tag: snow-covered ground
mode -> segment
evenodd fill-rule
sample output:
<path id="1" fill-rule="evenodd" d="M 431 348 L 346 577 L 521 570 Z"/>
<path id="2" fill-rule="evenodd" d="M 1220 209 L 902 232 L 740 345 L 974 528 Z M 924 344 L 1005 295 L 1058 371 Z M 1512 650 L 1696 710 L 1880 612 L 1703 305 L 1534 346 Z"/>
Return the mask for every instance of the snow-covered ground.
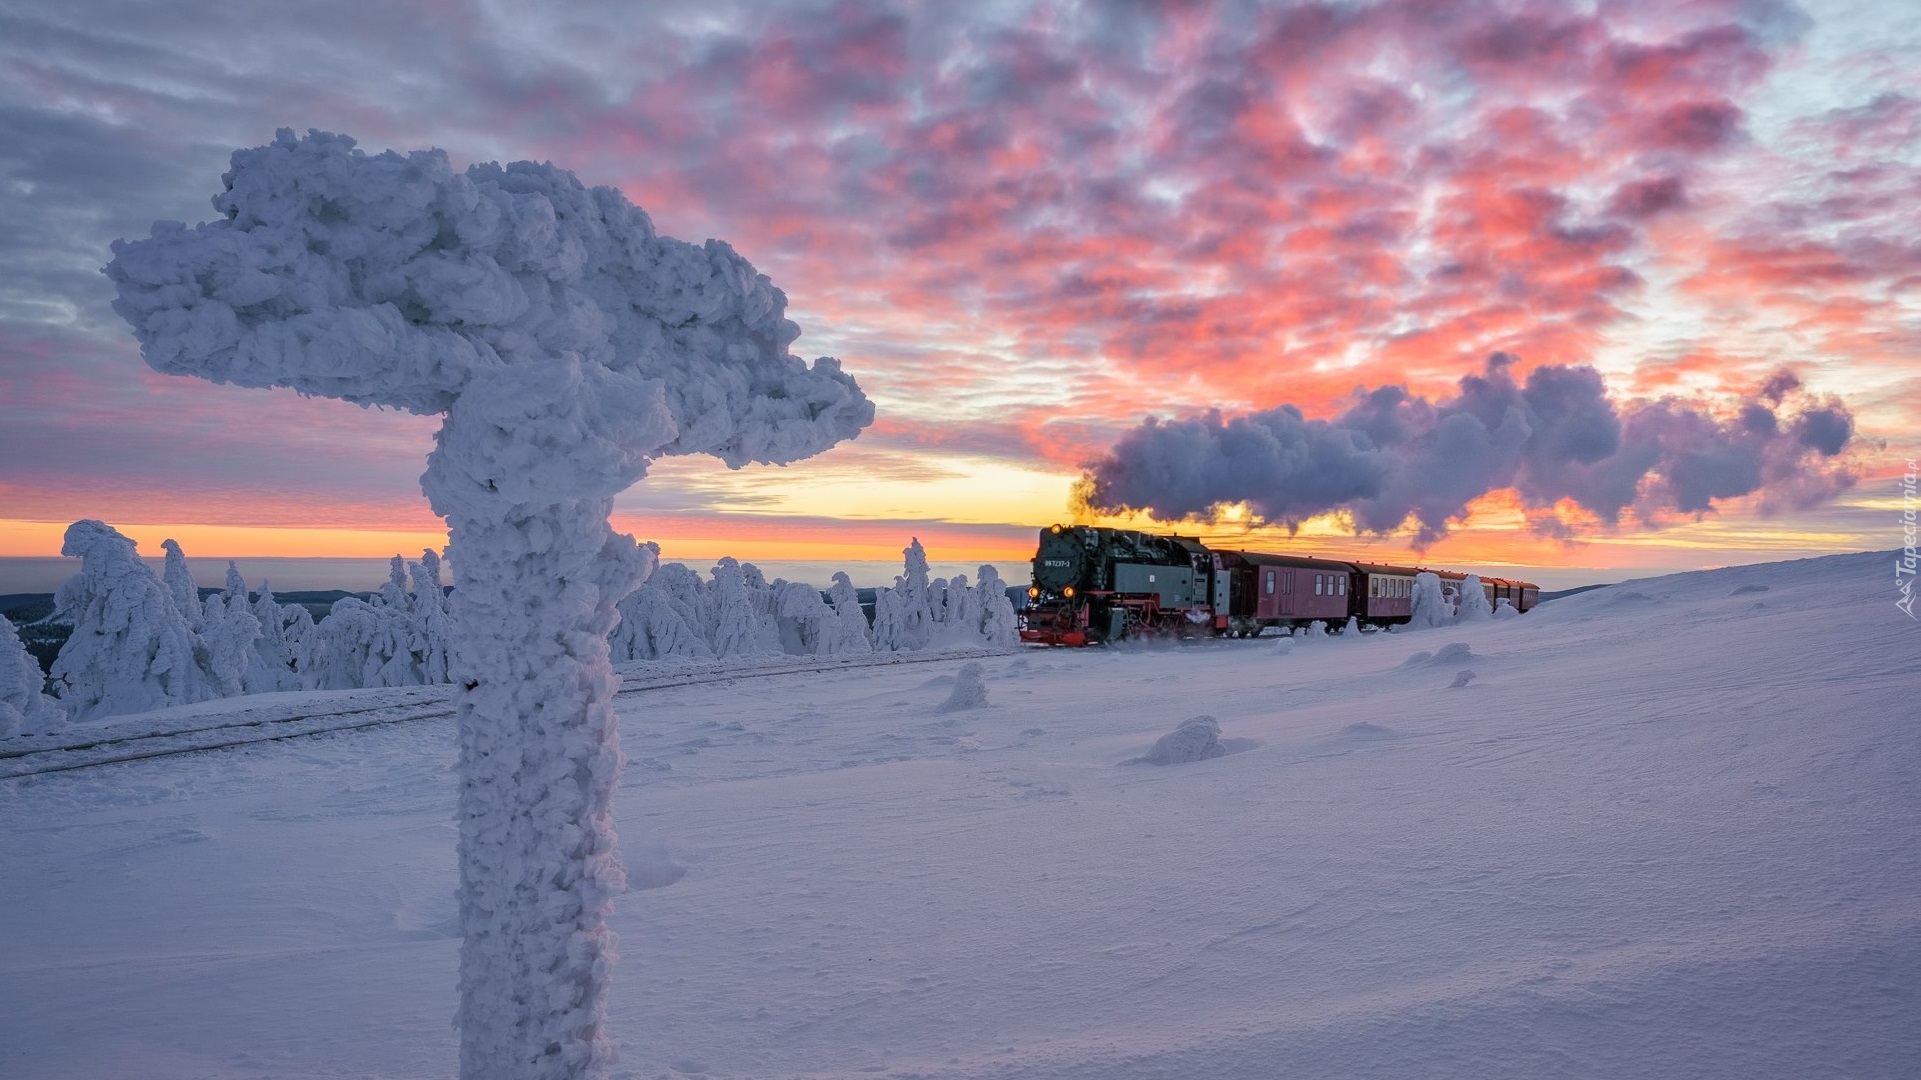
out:
<path id="1" fill-rule="evenodd" d="M 611 1005 L 625 1076 L 909 1076 L 1051 1080 L 1410 1077 L 1915 1077 L 1921 1056 L 1921 628 L 1895 609 L 1889 554 L 1865 554 L 1636 581 L 1556 601 L 1522 618 L 1417 633 L 1100 651 L 1036 651 L 984 660 L 986 706 L 944 711 L 963 660 L 685 685 L 618 698 L 628 771 L 616 807 L 630 885 L 613 918 L 624 952 Z M 0 1077 L 449 1077 L 455 1068 L 454 748 L 450 720 L 440 719 L 5 781 L 0 795 Z M 1183 719 L 1216 718 L 1225 755 L 1180 765 L 1132 764 Z"/>

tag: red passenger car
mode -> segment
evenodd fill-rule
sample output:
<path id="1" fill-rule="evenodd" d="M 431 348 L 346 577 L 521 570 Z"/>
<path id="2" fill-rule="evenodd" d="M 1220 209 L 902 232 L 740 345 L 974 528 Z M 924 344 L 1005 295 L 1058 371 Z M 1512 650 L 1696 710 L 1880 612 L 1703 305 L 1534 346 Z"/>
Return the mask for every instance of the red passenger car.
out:
<path id="1" fill-rule="evenodd" d="M 1352 574 L 1350 564 L 1330 560 L 1242 551 L 1215 551 L 1216 567 L 1230 574 L 1230 600 L 1224 631 L 1237 636 L 1254 636 L 1268 626 L 1291 628 L 1318 621 L 1340 626 L 1348 617 Z"/>

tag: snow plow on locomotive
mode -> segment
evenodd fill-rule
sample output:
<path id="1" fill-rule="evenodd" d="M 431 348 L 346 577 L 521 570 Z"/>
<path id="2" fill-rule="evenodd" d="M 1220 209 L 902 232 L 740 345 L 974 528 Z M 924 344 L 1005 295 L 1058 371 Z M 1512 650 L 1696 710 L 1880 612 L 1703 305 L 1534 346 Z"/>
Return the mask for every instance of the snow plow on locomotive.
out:
<path id="1" fill-rule="evenodd" d="M 1317 623 L 1336 633 L 1348 625 L 1382 627 L 1409 622 L 1416 575 L 1427 571 L 1442 579 L 1443 595 L 1456 602 L 1468 576 L 1460 572 L 1312 557 L 1209 548 L 1194 538 L 1088 526 L 1052 525 L 1040 531 L 1027 604 L 1021 613 L 1023 642 L 1078 646 L 1145 637 L 1256 636 L 1270 628 L 1291 629 Z M 1534 607 L 1539 590 L 1530 582 L 1485 577 L 1481 581 L 1490 611 L 1504 601 L 1518 613 Z"/>

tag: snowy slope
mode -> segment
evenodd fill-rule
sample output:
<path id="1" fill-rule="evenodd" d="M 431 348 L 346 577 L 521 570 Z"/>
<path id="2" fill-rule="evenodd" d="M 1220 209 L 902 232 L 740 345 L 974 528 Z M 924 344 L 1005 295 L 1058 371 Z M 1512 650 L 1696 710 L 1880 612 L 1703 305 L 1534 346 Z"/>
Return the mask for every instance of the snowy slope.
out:
<path id="1" fill-rule="evenodd" d="M 1921 1054 L 1921 741 L 1914 703 L 1921 629 L 1893 607 L 1888 554 L 1863 554 L 1632 582 L 1563 599 L 1512 621 L 1351 639 L 1027 654 L 986 660 L 986 707 L 942 713 L 961 662 L 778 676 L 655 690 L 618 699 L 628 764 L 617 821 L 632 888 L 614 915 L 624 954 L 611 1007 L 625 1075 L 1018 1078 L 1516 1077 L 1911 1077 Z M 0 783 L 0 1077 L 444 1077 L 454 1072 L 453 748 L 448 720 L 426 721 Z M 1125 765 L 1188 716 L 1214 716 L 1229 754 L 1185 765 Z"/>

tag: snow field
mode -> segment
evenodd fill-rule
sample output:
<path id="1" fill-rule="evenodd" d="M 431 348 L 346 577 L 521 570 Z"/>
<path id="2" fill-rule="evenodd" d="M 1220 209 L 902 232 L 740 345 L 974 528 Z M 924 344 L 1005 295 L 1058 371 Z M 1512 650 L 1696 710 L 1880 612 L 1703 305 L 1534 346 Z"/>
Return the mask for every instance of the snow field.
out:
<path id="1" fill-rule="evenodd" d="M 627 762 L 614 808 L 630 887 L 611 916 L 622 956 L 608 1007 L 623 1076 L 1065 1078 L 1909 1076 L 1921 1042 L 1921 816 L 1913 628 L 1886 596 L 1886 556 L 1870 554 L 1633 582 L 1556 601 L 1518 619 L 1354 639 L 1026 653 L 982 660 L 986 704 L 942 713 L 964 660 L 658 689 L 616 701 Z M 450 1077 L 456 1055 L 452 723 L 428 722 L 0 783 L 0 941 L 0 1076 Z M 1199 714 L 1218 719 L 1224 756 L 1164 766 L 1121 765 Z"/>

